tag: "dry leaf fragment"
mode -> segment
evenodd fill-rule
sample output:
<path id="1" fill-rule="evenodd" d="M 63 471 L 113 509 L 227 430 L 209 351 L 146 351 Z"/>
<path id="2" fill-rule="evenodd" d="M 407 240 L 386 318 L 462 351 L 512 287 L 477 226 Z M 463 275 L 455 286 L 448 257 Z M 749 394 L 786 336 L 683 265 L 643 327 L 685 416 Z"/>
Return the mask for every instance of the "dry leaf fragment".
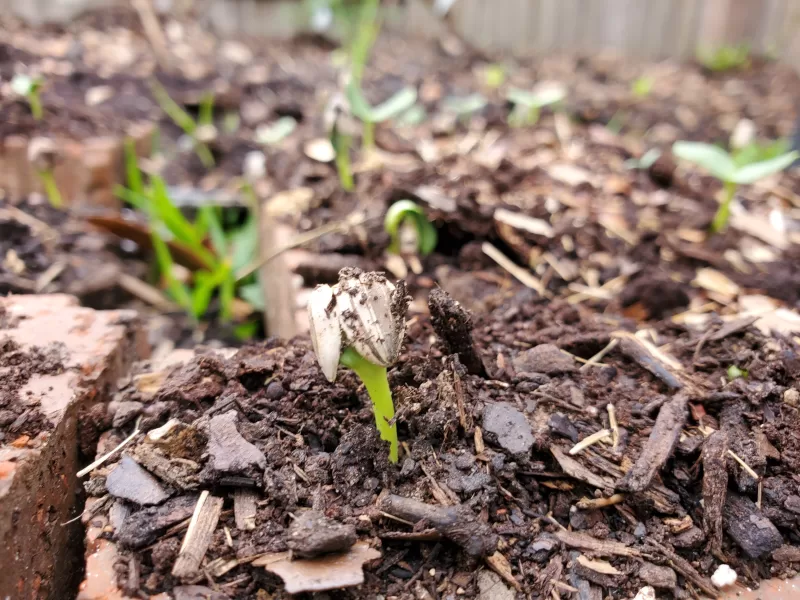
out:
<path id="1" fill-rule="evenodd" d="M 722 295 L 732 301 L 738 294 L 740 290 L 739 286 L 722 273 L 712 268 L 702 268 L 697 270 L 695 278 L 692 283 L 696 286 L 713 293 Z"/>
<path id="2" fill-rule="evenodd" d="M 363 564 L 380 557 L 382 553 L 363 542 L 358 542 L 348 552 L 324 556 L 312 559 L 291 560 L 288 552 L 270 554 L 254 561 L 253 566 L 263 566 L 269 571 L 279 576 L 284 581 L 286 592 L 292 594 L 330 590 L 359 585 L 364 583 Z"/>
<path id="3" fill-rule="evenodd" d="M 518 212 L 513 212 L 503 208 L 498 208 L 494 213 L 495 220 L 508 225 L 514 228 L 523 230 L 536 235 L 540 235 L 551 238 L 555 235 L 552 227 L 548 222 L 541 219 L 534 218 Z"/>
<path id="4" fill-rule="evenodd" d="M 584 567 L 605 575 L 620 575 L 623 574 L 612 565 L 606 561 L 600 560 L 592 560 L 587 558 L 583 555 L 580 555 L 577 559 L 577 563 Z"/>

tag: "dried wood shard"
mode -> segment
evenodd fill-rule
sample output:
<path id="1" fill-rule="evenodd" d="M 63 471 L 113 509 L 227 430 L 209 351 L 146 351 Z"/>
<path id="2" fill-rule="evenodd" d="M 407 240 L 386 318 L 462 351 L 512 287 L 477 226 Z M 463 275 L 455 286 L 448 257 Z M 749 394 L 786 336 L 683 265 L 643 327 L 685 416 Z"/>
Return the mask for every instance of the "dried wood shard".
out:
<path id="1" fill-rule="evenodd" d="M 551 448 L 551 452 L 561 468 L 567 475 L 574 478 L 587 483 L 597 488 L 604 489 L 611 488 L 614 480 L 597 474 L 585 467 L 577 460 L 567 455 L 559 448 L 555 446 Z"/>
<path id="2" fill-rule="evenodd" d="M 597 539 L 586 534 L 562 530 L 554 533 L 554 536 L 568 547 L 591 552 L 603 556 L 613 556 L 640 557 L 641 553 L 637 550 L 615 541 Z"/>
<path id="3" fill-rule="evenodd" d="M 616 484 L 616 490 L 628 492 L 641 492 L 649 486 L 658 470 L 666 461 L 672 453 L 679 439 L 681 431 L 686 421 L 688 397 L 685 393 L 679 393 L 661 408 L 652 432 L 635 464 L 621 480 Z"/>
<path id="4" fill-rule="evenodd" d="M 728 473 L 726 463 L 726 458 L 728 450 L 728 437 L 724 431 L 716 431 L 704 443 L 702 451 L 703 473 L 703 481 L 702 492 L 704 505 L 703 522 L 703 527 L 709 542 L 709 550 L 713 553 L 720 553 L 723 533 L 722 528 L 722 511 L 725 501 L 728 482 Z"/>
<path id="5" fill-rule="evenodd" d="M 627 357 L 638 364 L 659 379 L 672 390 L 677 390 L 683 388 L 683 383 L 658 360 L 640 343 L 632 337 L 621 337 L 620 349 Z"/>
<path id="6" fill-rule="evenodd" d="M 234 492 L 234 515 L 237 528 L 245 530 L 253 530 L 257 526 L 255 521 L 257 510 L 257 504 L 258 494 L 253 490 L 245 488 L 236 488 Z"/>
<path id="7" fill-rule="evenodd" d="M 210 544 L 219 519 L 223 504 L 223 498 L 211 496 L 205 490 L 201 495 L 195 508 L 191 521 L 172 571 L 172 575 L 179 578 L 188 577 L 197 572 Z"/>

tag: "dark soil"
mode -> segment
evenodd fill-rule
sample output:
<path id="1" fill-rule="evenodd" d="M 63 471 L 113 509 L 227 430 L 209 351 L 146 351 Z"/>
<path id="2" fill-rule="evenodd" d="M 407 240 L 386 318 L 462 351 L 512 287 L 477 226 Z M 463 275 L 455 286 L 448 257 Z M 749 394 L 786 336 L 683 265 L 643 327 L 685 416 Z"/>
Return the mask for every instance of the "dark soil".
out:
<path id="1" fill-rule="evenodd" d="M 368 399 L 352 373 L 342 368 L 336 384 L 327 384 L 305 339 L 244 348 L 229 359 L 203 352 L 186 365 L 170 372 L 157 392 L 129 387 L 121 397 L 135 405 L 145 431 L 176 417 L 187 428 L 165 445 L 139 440 L 124 452 L 151 469 L 171 497 L 161 510 L 118 500 L 135 515 L 145 510 L 150 519 L 204 488 L 225 499 L 220 525 L 230 530 L 233 546 L 226 543 L 222 527 L 217 527 L 205 561 L 237 559 L 241 564 L 219 577 L 198 576 L 178 580 L 170 575 L 183 534 L 162 534 L 171 521 L 143 541 L 126 537 L 127 526 L 111 535 L 123 548 L 122 564 L 138 564 L 141 591 L 152 595 L 186 582 L 207 584 L 231 598 L 285 597 L 280 581 L 244 560 L 262 553 L 288 550 L 293 518 L 314 507 L 336 522 L 354 527 L 360 540 L 380 549 L 383 557 L 367 566 L 364 587 L 332 593 L 331 597 L 373 598 L 377 595 L 417 598 L 419 585 L 444 599 L 462 588 L 467 597 L 476 597 L 481 556 L 498 550 L 510 562 L 514 578 L 532 597 L 549 598 L 554 579 L 577 588 L 587 585 L 604 597 L 631 598 L 656 573 L 667 574 L 680 590 L 703 589 L 723 558 L 751 585 L 763 577 L 795 575 L 792 565 L 769 558 L 777 546 L 799 543 L 793 500 L 797 497 L 797 407 L 790 402 L 798 376 L 798 345 L 787 339 L 767 339 L 751 326 L 717 339 L 674 326 L 659 329 L 657 339 L 679 362 L 677 393 L 617 346 L 598 365 L 585 369 L 568 355 L 545 352 L 548 342 L 585 360 L 608 344 L 614 330 L 632 328 L 631 321 L 601 318 L 561 302 L 546 302 L 517 287 L 497 295 L 489 312 L 476 320 L 475 341 L 490 377 L 468 374 L 455 356 L 444 357 L 427 316 L 413 315 L 404 355 L 390 372 L 403 451 L 398 466 L 387 463 L 387 447 L 378 440 Z M 709 554 L 704 512 L 711 509 L 704 480 L 717 474 L 702 468 L 703 431 L 706 427 L 728 432 L 731 447 L 763 478 L 762 511 L 755 508 L 757 484 L 728 456 L 721 459 L 732 480 L 726 510 L 733 510 L 734 488 L 748 501 L 732 521 L 725 512 L 722 543 L 715 555 Z M 432 507 L 459 503 L 456 522 L 463 528 L 485 523 L 487 532 L 468 536 L 471 543 L 489 534 L 492 548 L 476 549 L 432 516 L 413 530 L 434 526 L 440 541 L 416 541 L 410 528 L 386 517 L 387 494 L 424 501 Z M 665 407 L 683 394 L 677 445 L 655 468 L 643 489 L 628 493 L 621 503 L 601 509 L 578 508 L 622 488 L 623 475 L 658 443 Z M 562 457 L 575 441 L 609 426 L 608 404 L 613 405 L 619 429 L 619 444 L 599 443 L 566 461 Z M 255 490 L 259 498 L 253 531 L 237 528 L 230 507 L 239 486 Z M 497 407 L 521 418 L 531 443 L 520 449 L 487 411 Z M 209 418 L 213 424 L 223 414 L 229 414 L 243 440 L 206 446 Z M 575 561 L 579 553 L 612 563 L 619 575 L 599 574 Z M 115 467 L 107 463 L 86 486 L 97 496 L 104 492 L 103 478 Z M 773 538 L 747 538 L 763 530 L 747 523 L 752 513 L 774 530 Z M 748 378 L 729 381 L 725 370 L 733 363 L 748 371 Z M 226 462 L 233 443 L 239 457 L 254 452 L 253 461 Z M 601 545 L 611 541 L 626 549 L 627 557 L 616 547 L 610 552 Z M 175 477 L 178 469 L 190 469 L 192 477 Z M 113 431 L 108 443 L 127 434 Z M 535 365 L 539 372 L 519 370 Z"/>

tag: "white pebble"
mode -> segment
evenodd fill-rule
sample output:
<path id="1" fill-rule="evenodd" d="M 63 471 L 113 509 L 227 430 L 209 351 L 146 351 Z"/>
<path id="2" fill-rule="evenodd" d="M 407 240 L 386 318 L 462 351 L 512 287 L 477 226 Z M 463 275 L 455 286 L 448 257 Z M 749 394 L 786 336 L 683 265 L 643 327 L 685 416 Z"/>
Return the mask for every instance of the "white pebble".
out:
<path id="1" fill-rule="evenodd" d="M 645 586 L 639 590 L 637 594 L 633 600 L 656 600 L 655 591 L 652 586 Z"/>
<path id="2" fill-rule="evenodd" d="M 714 573 L 711 578 L 712 584 L 716 587 L 722 589 L 734 584 L 737 579 L 737 573 L 730 567 L 726 564 L 721 564 Z"/>

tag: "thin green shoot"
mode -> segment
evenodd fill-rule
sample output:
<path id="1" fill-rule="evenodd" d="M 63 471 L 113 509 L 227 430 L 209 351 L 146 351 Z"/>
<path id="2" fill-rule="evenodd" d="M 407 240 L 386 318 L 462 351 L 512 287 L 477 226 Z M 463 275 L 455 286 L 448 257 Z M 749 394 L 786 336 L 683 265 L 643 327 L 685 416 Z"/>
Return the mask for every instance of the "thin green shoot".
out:
<path id="1" fill-rule="evenodd" d="M 37 171 L 37 173 L 42 182 L 48 201 L 53 208 L 63 208 L 63 199 L 56 182 L 53 172 L 50 170 L 44 170 L 42 171 Z"/>
<path id="2" fill-rule="evenodd" d="M 746 369 L 742 369 L 736 365 L 730 365 L 727 370 L 727 376 L 729 381 L 732 381 L 738 378 L 746 378 L 750 375 Z"/>
<path id="3" fill-rule="evenodd" d="M 22 74 L 16 74 L 11 81 L 11 87 L 13 92 L 18 95 L 26 98 L 33 117 L 36 121 L 41 121 L 43 117 L 43 108 L 40 96 L 41 89 L 43 82 L 41 78 Z"/>
<path id="4" fill-rule="evenodd" d="M 483 72 L 485 86 L 490 89 L 496 89 L 502 86 L 506 79 L 506 68 L 501 64 L 495 64 L 486 65 Z"/>
<path id="5" fill-rule="evenodd" d="M 351 165 L 350 154 L 352 140 L 351 136 L 341 132 L 335 127 L 331 135 L 331 141 L 335 151 L 335 163 L 340 182 L 344 190 L 349 192 L 354 189 L 354 182 Z"/>
<path id="6" fill-rule="evenodd" d="M 379 34 L 381 25 L 379 18 L 379 0 L 362 0 L 358 15 L 357 28 L 352 38 L 350 49 L 350 61 L 351 65 L 350 72 L 353 81 L 360 84 L 370 52 Z"/>
<path id="7" fill-rule="evenodd" d="M 387 211 L 384 222 L 384 228 L 390 237 L 389 252 L 395 254 L 414 254 L 426 256 L 435 249 L 438 239 L 438 235 L 436 229 L 428 219 L 423 209 L 413 201 L 405 199 L 395 202 Z"/>
<path id="8" fill-rule="evenodd" d="M 791 166 L 800 155 L 797 151 L 788 152 L 775 157 L 746 164 L 737 164 L 733 156 L 720 147 L 707 143 L 679 141 L 672 146 L 672 153 L 679 158 L 700 166 L 723 183 L 723 195 L 721 204 L 711 223 L 711 229 L 712 233 L 723 231 L 727 226 L 730 216 L 731 205 L 739 185 L 747 185 L 779 172 Z"/>
<path id="9" fill-rule="evenodd" d="M 340 363 L 353 370 L 363 383 L 372 402 L 377 427 L 381 438 L 390 444 L 389 458 L 392 463 L 398 463 L 399 454 L 397 428 L 394 418 L 394 409 L 391 391 L 389 386 L 386 367 L 374 364 L 364 358 L 350 346 L 342 352 Z"/>
<path id="10" fill-rule="evenodd" d="M 198 130 L 200 126 L 187 111 L 186 111 L 171 98 L 165 88 L 154 79 L 151 83 L 151 90 L 157 103 L 167 116 L 184 131 L 187 136 L 192 139 L 194 150 L 204 167 L 211 168 L 216 164 L 213 155 L 206 143 L 198 138 Z M 208 129 L 213 113 L 213 95 L 207 94 L 201 103 L 200 116 L 209 123 L 204 123 Z"/>
<path id="11" fill-rule="evenodd" d="M 555 104 L 562 101 L 566 96 L 566 90 L 561 85 L 547 85 L 531 92 L 514 88 L 509 89 L 506 97 L 514 106 L 509 118 L 509 123 L 513 126 L 535 125 L 539 120 L 541 109 L 546 106 Z"/>

